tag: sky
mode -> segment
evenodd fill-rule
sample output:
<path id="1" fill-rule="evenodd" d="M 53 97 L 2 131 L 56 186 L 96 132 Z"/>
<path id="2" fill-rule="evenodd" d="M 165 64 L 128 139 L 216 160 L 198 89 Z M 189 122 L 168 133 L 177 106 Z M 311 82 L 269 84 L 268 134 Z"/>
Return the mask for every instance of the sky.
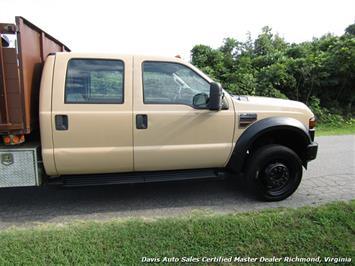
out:
<path id="1" fill-rule="evenodd" d="M 217 49 L 222 43 L 224 38 L 231 37 L 244 41 L 248 31 L 254 39 L 260 32 L 262 27 L 268 25 L 277 33 L 289 42 L 301 42 L 310 40 L 314 37 L 319 37 L 326 33 L 341 35 L 346 27 L 355 22 L 355 0 L 246 0 L 242 1 L 236 0 L 115 0 L 63 0 L 59 1 L 45 0 L 0 0 L 0 22 L 14 22 L 14 16 L 22 16 L 68 46 L 72 51 L 81 52 L 97 52 L 127 54 L 145 54 L 171 56 L 180 55 L 186 60 L 190 60 L 190 51 L 195 44 L 205 44 Z"/>

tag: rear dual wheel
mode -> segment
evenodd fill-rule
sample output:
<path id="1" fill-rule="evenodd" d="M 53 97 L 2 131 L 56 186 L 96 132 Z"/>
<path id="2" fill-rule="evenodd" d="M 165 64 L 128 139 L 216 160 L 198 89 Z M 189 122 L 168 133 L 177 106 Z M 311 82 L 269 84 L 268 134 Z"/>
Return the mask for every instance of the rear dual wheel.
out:
<path id="1" fill-rule="evenodd" d="M 302 162 L 296 153 L 289 148 L 281 145 L 272 144 L 260 148 L 253 154 L 248 162 L 246 173 L 247 180 L 249 189 L 260 199 L 268 201 L 280 201 L 292 195 L 298 187 L 302 178 Z"/>

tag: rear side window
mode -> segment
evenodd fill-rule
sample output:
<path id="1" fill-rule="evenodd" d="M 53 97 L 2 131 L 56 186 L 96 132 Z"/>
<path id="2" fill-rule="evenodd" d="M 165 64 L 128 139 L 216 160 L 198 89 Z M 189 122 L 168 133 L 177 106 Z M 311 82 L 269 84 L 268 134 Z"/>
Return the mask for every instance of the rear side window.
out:
<path id="1" fill-rule="evenodd" d="M 124 65 L 122 61 L 118 60 L 88 59 L 71 59 L 68 63 L 65 87 L 65 103 L 100 104 L 119 104 L 123 103 L 124 69 Z"/>

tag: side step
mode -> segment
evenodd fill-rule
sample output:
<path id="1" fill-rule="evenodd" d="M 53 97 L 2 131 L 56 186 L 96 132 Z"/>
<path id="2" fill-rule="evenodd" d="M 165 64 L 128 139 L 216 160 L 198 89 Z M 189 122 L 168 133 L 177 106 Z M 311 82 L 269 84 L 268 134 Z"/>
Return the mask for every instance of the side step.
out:
<path id="1" fill-rule="evenodd" d="M 158 182 L 171 181 L 204 179 L 217 178 L 223 178 L 227 175 L 224 171 L 216 169 L 203 169 L 201 170 L 188 170 L 170 171 L 148 172 L 119 173 L 115 174 L 108 174 L 86 175 L 78 175 L 64 176 L 62 177 L 63 185 L 67 187 L 86 186 L 110 185 L 117 184 L 139 183 Z"/>

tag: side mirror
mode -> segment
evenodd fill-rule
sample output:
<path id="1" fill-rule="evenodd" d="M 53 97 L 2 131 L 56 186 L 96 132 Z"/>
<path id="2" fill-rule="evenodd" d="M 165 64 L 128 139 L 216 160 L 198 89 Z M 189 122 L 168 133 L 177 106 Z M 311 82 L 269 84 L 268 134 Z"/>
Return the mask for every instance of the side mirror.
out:
<path id="1" fill-rule="evenodd" d="M 193 104 L 194 108 L 199 109 L 207 109 L 207 105 L 209 97 L 206 93 L 199 93 L 195 95 L 194 94 L 193 100 Z"/>
<path id="2" fill-rule="evenodd" d="M 208 109 L 216 111 L 218 111 L 222 109 L 222 94 L 223 96 L 221 84 L 214 82 L 213 81 L 210 85 L 210 94 L 208 104 Z"/>

